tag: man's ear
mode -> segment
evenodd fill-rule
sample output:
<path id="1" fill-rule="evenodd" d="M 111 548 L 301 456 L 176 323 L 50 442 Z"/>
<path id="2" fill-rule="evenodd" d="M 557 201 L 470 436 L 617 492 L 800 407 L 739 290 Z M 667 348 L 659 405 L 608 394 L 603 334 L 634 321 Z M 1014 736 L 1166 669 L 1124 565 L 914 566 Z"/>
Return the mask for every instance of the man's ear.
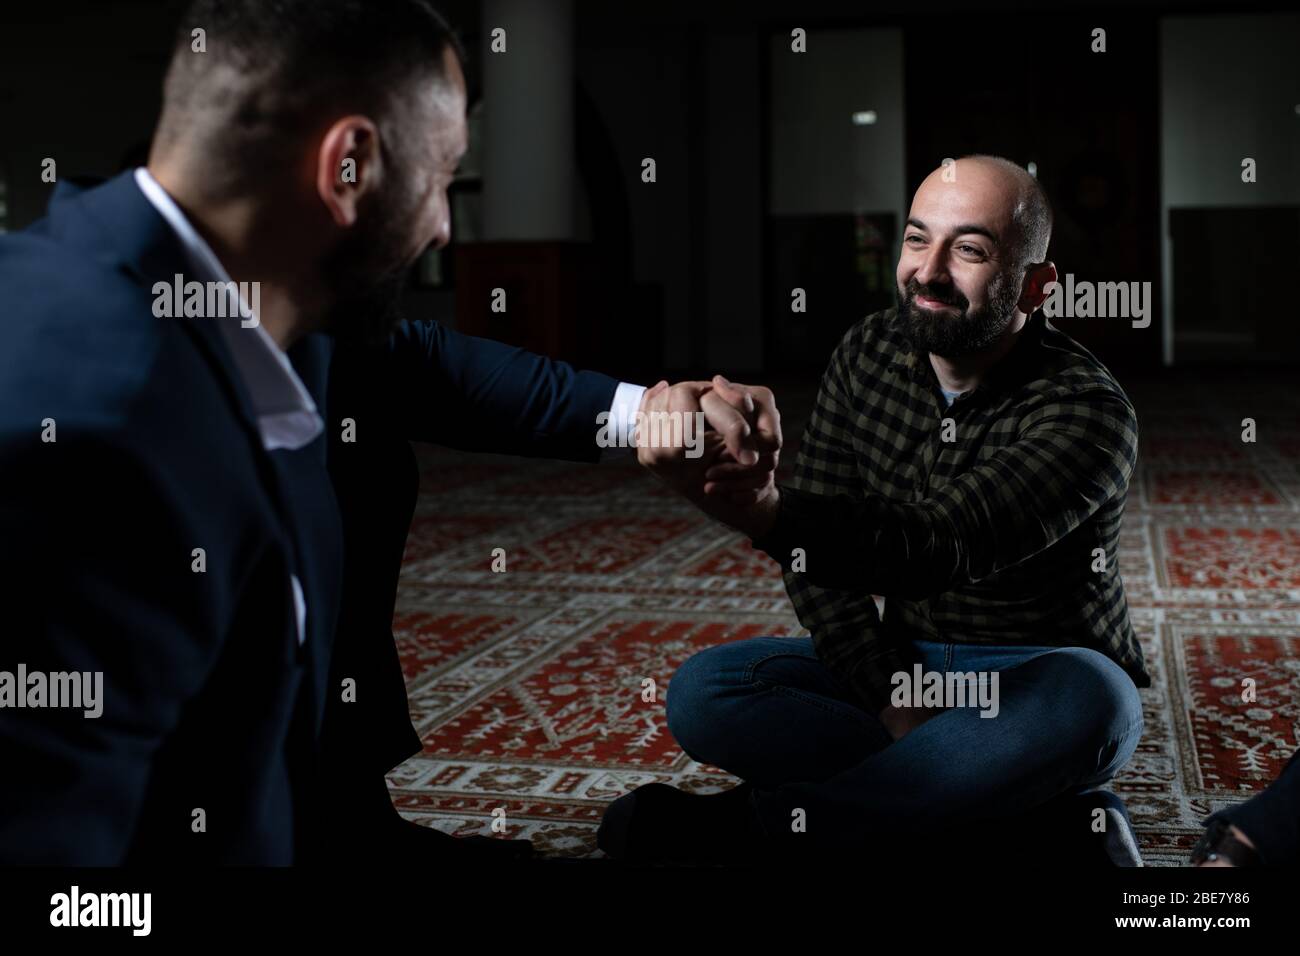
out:
<path id="1" fill-rule="evenodd" d="M 1057 281 L 1058 275 L 1054 262 L 1047 262 L 1031 265 L 1027 270 L 1020 298 L 1017 306 L 1020 311 L 1027 315 L 1032 314 L 1044 302 L 1048 295 L 1046 288 L 1050 283 Z"/>
<path id="2" fill-rule="evenodd" d="M 349 227 L 356 221 L 361 196 L 379 189 L 382 170 L 377 126 L 365 116 L 351 115 L 337 120 L 325 132 L 317 154 L 316 190 L 334 222 L 341 227 Z"/>

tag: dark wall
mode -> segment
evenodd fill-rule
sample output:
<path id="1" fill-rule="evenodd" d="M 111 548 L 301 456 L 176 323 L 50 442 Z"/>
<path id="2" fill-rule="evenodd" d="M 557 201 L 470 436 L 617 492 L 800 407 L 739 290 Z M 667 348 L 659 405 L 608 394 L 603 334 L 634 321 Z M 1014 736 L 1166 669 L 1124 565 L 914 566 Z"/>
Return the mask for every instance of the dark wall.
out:
<path id="1" fill-rule="evenodd" d="M 1055 224 L 1049 255 L 1061 273 L 1096 282 L 1151 281 L 1155 300 L 1152 327 L 1139 331 L 1123 320 L 1055 319 L 1055 323 L 1114 367 L 1158 365 L 1160 358 L 1159 106 L 1157 19 L 1150 13 L 1023 17 L 952 16 L 906 23 L 907 163 L 912 189 L 947 156 L 986 152 L 1003 155 L 1024 165 L 1032 161 L 1054 208 Z M 1093 28 L 1106 29 L 1106 52 L 1091 52 Z"/>
<path id="2" fill-rule="evenodd" d="M 1248 7 L 1212 2 L 1141 2 L 1113 8 L 1069 2 L 1050 15 L 1027 3 L 985 4 L 976 12 L 956 3 L 864 5 L 830 0 L 704 3 L 667 0 L 649 5 L 580 0 L 575 4 L 578 170 L 590 233 L 615 288 L 606 306 L 619 370 L 633 368 L 632 354 L 649 370 L 758 374 L 783 368 L 788 355 L 766 332 L 764 320 L 800 274 L 819 270 L 819 287 L 834 289 L 841 262 L 861 261 L 860 230 L 854 223 L 811 223 L 790 241 L 769 217 L 767 124 L 773 91 L 765 86 L 764 62 L 771 36 L 796 24 L 813 29 L 901 28 L 904 34 L 906 196 L 946 156 L 985 150 L 1036 164 L 1058 214 L 1051 255 L 1063 272 L 1098 281 L 1152 281 L 1157 321 L 1140 337 L 1121 323 L 1060 319 L 1059 324 L 1116 368 L 1159 368 L 1161 291 L 1159 17 L 1190 11 L 1240 12 Z M 38 179 L 42 157 L 56 156 L 61 175 L 112 174 L 146 142 L 155 119 L 168 45 L 184 4 L 159 0 L 7 5 L 0 35 L 0 168 L 8 186 L 9 226 L 16 229 L 39 217 L 52 190 Z M 481 6 L 473 0 L 443 0 L 441 8 L 468 39 L 472 88 L 482 56 Z M 829 328 L 850 322 L 888 292 L 864 290 L 846 281 Z M 640 158 L 656 155 L 661 179 L 651 190 L 639 181 Z M 1102 57 L 1089 51 L 1090 30 L 1105 26 L 1109 51 Z M 893 261 L 871 269 L 892 278 Z M 795 364 L 816 369 L 817 355 Z"/>

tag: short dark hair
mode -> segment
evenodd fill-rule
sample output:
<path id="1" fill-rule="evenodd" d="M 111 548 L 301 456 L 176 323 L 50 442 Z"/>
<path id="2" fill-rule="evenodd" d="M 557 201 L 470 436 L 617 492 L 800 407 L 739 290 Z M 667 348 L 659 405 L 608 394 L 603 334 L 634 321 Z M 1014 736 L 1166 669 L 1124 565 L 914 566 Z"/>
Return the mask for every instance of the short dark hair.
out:
<path id="1" fill-rule="evenodd" d="M 193 0 L 178 26 L 173 52 L 164 84 L 163 106 L 155 141 L 156 148 L 166 149 L 180 139 L 193 137 L 217 179 L 223 178 L 218 164 L 239 173 L 256 164 L 274 162 L 288 135 L 309 128 L 329 111 L 361 111 L 380 120 L 398 109 L 417 78 L 447 79 L 443 59 L 450 48 L 463 66 L 467 53 L 455 32 L 427 0 Z M 193 52 L 193 30 L 203 28 L 206 52 Z"/>
<path id="2" fill-rule="evenodd" d="M 974 154 L 960 158 L 982 161 L 996 166 L 1012 174 L 1020 185 L 1019 196 L 1011 218 L 1017 229 L 1017 242 L 1015 252 L 1015 259 L 1018 269 L 1046 261 L 1053 225 L 1053 214 L 1047 195 L 1036 177 L 1014 161 L 998 156 L 986 154 Z"/>

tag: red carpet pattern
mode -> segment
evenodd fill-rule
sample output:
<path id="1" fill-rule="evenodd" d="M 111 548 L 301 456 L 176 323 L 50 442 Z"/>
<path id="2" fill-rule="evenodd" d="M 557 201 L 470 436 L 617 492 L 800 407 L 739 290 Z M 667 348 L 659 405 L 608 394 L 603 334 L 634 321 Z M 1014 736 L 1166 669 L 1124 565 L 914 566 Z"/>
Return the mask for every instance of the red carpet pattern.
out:
<path id="1" fill-rule="evenodd" d="M 775 567 L 739 537 L 703 519 L 624 458 L 592 466 L 462 454 L 423 446 L 421 500 L 408 546 L 395 623 L 415 723 L 425 750 L 389 774 L 395 802 L 405 817 L 453 833 L 489 833 L 495 809 L 504 809 L 509 836 L 529 838 L 547 856 L 596 856 L 595 831 L 607 802 L 645 782 L 662 781 L 703 793 L 726 788 L 732 777 L 686 758 L 666 730 L 663 707 L 675 667 L 702 647 L 751 636 L 800 633 Z M 1281 383 L 1130 390 L 1139 409 L 1143 449 L 1121 541 L 1120 566 L 1155 686 L 1142 692 L 1147 727 L 1137 754 L 1111 786 L 1127 801 L 1148 865 L 1182 864 L 1208 812 L 1254 793 L 1276 776 L 1300 736 L 1300 404 Z M 1258 442 L 1240 441 L 1244 417 L 1257 420 Z M 798 436 L 793 414 L 786 409 L 788 440 Z M 1246 678 L 1254 682 L 1254 701 L 1241 700 Z M 505 572 L 492 570 L 497 548 L 504 551 Z"/>

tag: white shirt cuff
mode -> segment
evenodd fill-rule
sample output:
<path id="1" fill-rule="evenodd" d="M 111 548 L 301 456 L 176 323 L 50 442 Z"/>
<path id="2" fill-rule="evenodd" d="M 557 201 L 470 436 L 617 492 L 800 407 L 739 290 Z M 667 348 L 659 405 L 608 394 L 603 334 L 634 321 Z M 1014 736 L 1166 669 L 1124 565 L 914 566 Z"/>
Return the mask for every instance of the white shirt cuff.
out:
<path id="1" fill-rule="evenodd" d="M 610 412 L 611 437 L 615 439 L 614 447 L 621 448 L 630 447 L 636 414 L 639 410 L 646 387 L 623 382 L 618 385 L 615 391 Z"/>

